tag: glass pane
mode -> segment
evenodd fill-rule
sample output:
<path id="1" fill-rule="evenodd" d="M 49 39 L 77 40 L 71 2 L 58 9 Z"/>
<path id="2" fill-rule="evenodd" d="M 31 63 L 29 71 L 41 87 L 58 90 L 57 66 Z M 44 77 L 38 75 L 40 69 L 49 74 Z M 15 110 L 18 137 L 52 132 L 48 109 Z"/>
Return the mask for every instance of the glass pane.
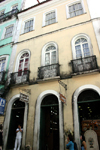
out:
<path id="1" fill-rule="evenodd" d="M 55 51 L 51 53 L 51 64 L 55 64 L 56 62 L 56 51 Z"/>
<path id="2" fill-rule="evenodd" d="M 18 71 L 22 71 L 23 67 L 23 60 L 24 62 L 23 58 L 21 61 L 20 59 Z"/>
<path id="3" fill-rule="evenodd" d="M 84 38 L 81 38 L 81 42 L 83 43 L 88 41 Z"/>
<path id="4" fill-rule="evenodd" d="M 46 52 L 52 50 L 57 49 L 53 46 L 49 46 L 46 50 Z"/>
<path id="5" fill-rule="evenodd" d="M 84 57 L 90 56 L 90 52 L 88 47 L 88 43 L 82 45 L 83 47 Z"/>
<path id="6" fill-rule="evenodd" d="M 29 58 L 26 58 L 25 60 L 24 67 L 24 71 L 26 69 L 27 71 L 28 67 Z"/>
<path id="7" fill-rule="evenodd" d="M 76 54 L 76 58 L 78 58 L 82 57 L 81 47 L 82 46 L 79 45 L 75 46 Z"/>
<path id="8" fill-rule="evenodd" d="M 75 43 L 75 44 L 79 44 L 80 43 L 80 39 L 78 39 Z"/>
<path id="9" fill-rule="evenodd" d="M 50 63 L 50 53 L 46 53 L 45 56 L 45 65 L 49 65 Z"/>

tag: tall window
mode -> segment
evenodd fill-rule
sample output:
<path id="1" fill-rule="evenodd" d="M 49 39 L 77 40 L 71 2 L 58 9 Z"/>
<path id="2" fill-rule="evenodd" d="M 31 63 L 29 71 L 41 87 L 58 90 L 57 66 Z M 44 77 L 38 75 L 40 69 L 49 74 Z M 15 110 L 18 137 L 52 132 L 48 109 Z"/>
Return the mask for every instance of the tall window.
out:
<path id="1" fill-rule="evenodd" d="M 13 25 L 11 26 L 7 28 L 6 27 L 6 31 L 4 37 L 5 38 L 7 38 L 12 36 L 13 28 L 14 26 Z"/>
<path id="2" fill-rule="evenodd" d="M 55 23 L 56 21 L 56 14 L 55 9 L 54 11 L 47 13 L 45 17 L 45 25 L 49 25 Z"/>
<path id="3" fill-rule="evenodd" d="M 50 46 L 46 48 L 45 53 L 45 65 L 48 65 L 57 63 L 57 51 L 55 46 Z"/>
<path id="4" fill-rule="evenodd" d="M 33 21 L 35 20 L 31 19 L 33 20 L 30 20 L 26 22 L 25 21 L 24 33 L 25 33 L 29 32 L 33 30 Z"/>
<path id="5" fill-rule="evenodd" d="M 20 58 L 19 63 L 18 72 L 20 72 L 24 71 L 24 73 L 27 69 L 28 71 L 29 61 L 29 53 L 25 52 L 27 53 L 22 54 Z"/>
<path id="6" fill-rule="evenodd" d="M 90 52 L 89 47 L 87 40 L 88 39 L 82 38 L 80 38 L 76 40 L 75 43 L 75 44 L 76 58 L 85 57 L 86 57 L 90 56 Z"/>
<path id="7" fill-rule="evenodd" d="M 83 14 L 83 10 L 82 5 L 81 3 L 78 3 L 74 4 L 70 6 L 69 7 L 69 13 L 70 17 L 78 16 L 79 15 Z"/>
<path id="8" fill-rule="evenodd" d="M 5 68 L 6 58 L 2 58 L 4 59 L 0 59 L 0 72 L 4 71 Z"/>

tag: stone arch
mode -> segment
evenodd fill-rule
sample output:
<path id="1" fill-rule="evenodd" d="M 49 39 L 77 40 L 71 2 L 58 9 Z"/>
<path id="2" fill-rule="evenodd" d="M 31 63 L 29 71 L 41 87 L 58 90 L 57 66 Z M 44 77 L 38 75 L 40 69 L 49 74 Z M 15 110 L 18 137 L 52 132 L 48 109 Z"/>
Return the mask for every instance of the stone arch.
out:
<path id="1" fill-rule="evenodd" d="M 40 109 L 41 103 L 45 96 L 46 97 L 48 95 L 52 94 L 56 96 L 58 98 L 59 108 L 59 128 L 60 142 L 60 150 L 64 150 L 64 143 L 63 128 L 63 121 L 62 117 L 63 119 L 62 107 L 61 102 L 59 98 L 59 93 L 53 90 L 47 90 L 43 92 L 38 96 L 36 106 L 35 117 L 34 132 L 33 147 L 33 149 L 38 150 L 39 150 L 39 138 L 40 124 Z"/>

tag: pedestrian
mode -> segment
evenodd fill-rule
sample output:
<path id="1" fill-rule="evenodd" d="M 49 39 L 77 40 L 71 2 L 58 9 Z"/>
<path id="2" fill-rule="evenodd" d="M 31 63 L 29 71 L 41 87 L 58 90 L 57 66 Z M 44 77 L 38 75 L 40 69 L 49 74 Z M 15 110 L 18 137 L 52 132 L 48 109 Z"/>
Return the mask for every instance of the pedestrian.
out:
<path id="1" fill-rule="evenodd" d="M 85 138 L 83 134 L 80 136 L 81 144 L 81 150 L 87 150 L 87 148 Z"/>
<path id="2" fill-rule="evenodd" d="M 67 138 L 67 140 L 66 149 L 73 150 L 74 150 L 74 147 L 73 138 L 72 134 L 69 134 Z"/>
<path id="3" fill-rule="evenodd" d="M 14 150 L 20 150 L 21 143 L 23 128 L 22 130 L 21 125 L 18 125 L 18 128 L 16 130 L 16 136 L 15 143 Z"/>

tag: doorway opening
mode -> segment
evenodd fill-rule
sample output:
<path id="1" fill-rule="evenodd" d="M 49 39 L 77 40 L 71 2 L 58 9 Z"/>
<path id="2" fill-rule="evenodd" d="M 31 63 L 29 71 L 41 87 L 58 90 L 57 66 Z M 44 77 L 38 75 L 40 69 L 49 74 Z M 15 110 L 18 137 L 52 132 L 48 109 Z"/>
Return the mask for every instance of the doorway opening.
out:
<path id="1" fill-rule="evenodd" d="M 100 107 L 99 109 L 100 103 L 100 97 L 98 93 L 96 91 L 92 90 L 86 90 L 82 92 L 78 97 L 78 106 L 79 116 L 80 128 L 80 132 L 84 134 L 87 130 L 91 130 L 90 129 L 95 131 L 97 135 L 98 139 L 99 148 L 100 150 Z"/>
<path id="2" fill-rule="evenodd" d="M 16 128 L 17 130 L 19 123 L 23 129 L 24 112 L 25 108 L 25 103 L 18 100 L 20 99 L 17 99 L 13 104 L 12 106 L 11 113 L 10 122 L 8 136 L 7 146 L 7 150 L 13 150 L 14 148 L 15 141 L 16 135 Z"/>
<path id="3" fill-rule="evenodd" d="M 42 101 L 40 109 L 40 135 L 39 146 L 39 150 L 59 150 L 59 109 L 58 98 L 54 95 L 51 94 L 51 95 L 46 96 Z"/>

